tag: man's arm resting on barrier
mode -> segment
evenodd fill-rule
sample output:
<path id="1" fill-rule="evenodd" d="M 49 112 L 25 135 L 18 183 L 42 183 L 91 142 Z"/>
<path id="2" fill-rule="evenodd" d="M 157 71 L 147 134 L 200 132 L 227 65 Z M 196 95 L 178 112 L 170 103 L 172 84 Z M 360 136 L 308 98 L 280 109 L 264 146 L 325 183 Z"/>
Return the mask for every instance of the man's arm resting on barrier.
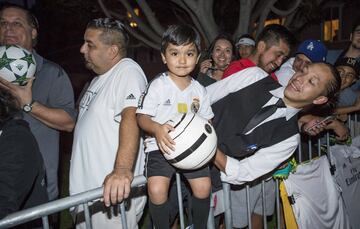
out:
<path id="1" fill-rule="evenodd" d="M 121 115 L 121 119 L 119 131 L 119 146 L 117 152 L 116 160 L 115 164 L 114 169 L 111 173 L 107 175 L 104 181 L 104 192 L 103 196 L 105 205 L 110 207 L 110 204 L 116 204 L 129 196 L 131 187 L 131 183 L 133 179 L 133 167 L 135 160 L 137 156 L 138 148 L 139 144 L 140 132 L 136 119 L 136 107 L 127 107 L 122 111 Z"/>
<path id="2" fill-rule="evenodd" d="M 270 172 L 279 166 L 279 165 L 290 157 L 296 149 L 300 141 L 300 134 L 296 134 L 283 141 L 269 147 L 263 148 L 259 150 L 254 154 L 244 159 L 240 160 L 227 156 L 222 152 L 218 149 L 216 154 L 214 163 L 221 171 L 221 178 L 223 182 L 239 185 L 249 181 L 252 181 Z"/>

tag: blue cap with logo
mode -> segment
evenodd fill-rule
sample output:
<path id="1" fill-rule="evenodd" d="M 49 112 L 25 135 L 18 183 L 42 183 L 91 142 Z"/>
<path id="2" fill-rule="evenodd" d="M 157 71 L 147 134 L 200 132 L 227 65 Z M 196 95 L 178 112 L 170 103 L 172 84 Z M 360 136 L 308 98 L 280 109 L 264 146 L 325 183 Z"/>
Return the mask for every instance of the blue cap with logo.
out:
<path id="1" fill-rule="evenodd" d="M 327 53 L 327 49 L 325 45 L 320 41 L 311 39 L 307 40 L 306 40 L 301 43 L 298 48 L 296 54 L 303 54 L 307 57 L 313 62 L 325 62 L 326 60 Z"/>

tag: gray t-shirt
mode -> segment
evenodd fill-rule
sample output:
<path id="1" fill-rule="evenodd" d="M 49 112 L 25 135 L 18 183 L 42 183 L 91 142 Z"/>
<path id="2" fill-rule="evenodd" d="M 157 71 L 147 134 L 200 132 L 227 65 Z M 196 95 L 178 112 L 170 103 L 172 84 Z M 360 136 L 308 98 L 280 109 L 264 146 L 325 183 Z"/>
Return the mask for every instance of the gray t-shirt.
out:
<path id="1" fill-rule="evenodd" d="M 74 95 L 72 86 L 68 76 L 64 70 L 58 65 L 45 59 L 34 51 L 33 52 L 37 66 L 35 76 L 35 80 L 32 86 L 32 95 L 34 100 L 50 108 L 57 108 L 65 110 L 75 121 L 77 112 L 74 106 Z M 50 201 L 58 197 L 58 173 L 57 175 L 59 159 L 59 131 L 49 127 L 37 119 L 28 114 L 24 113 L 24 119 L 30 124 L 30 128 L 36 139 L 39 145 L 39 147 L 45 163 L 47 180 L 47 189 Z"/>

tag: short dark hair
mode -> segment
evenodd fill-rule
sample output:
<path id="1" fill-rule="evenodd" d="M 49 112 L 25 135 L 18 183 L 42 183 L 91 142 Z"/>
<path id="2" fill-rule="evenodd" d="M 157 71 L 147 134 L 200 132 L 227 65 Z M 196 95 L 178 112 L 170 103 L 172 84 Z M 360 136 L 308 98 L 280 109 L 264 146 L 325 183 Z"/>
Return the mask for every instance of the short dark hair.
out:
<path id="1" fill-rule="evenodd" d="M 169 44 L 170 43 L 174 45 L 187 45 L 193 43 L 195 44 L 198 53 L 200 53 L 201 47 L 201 41 L 200 36 L 196 29 L 195 30 L 192 26 L 186 25 L 170 25 L 166 31 L 163 34 L 161 42 L 161 53 L 165 53 L 165 51 Z"/>
<path id="2" fill-rule="evenodd" d="M 352 32 L 350 33 L 354 33 L 357 27 L 360 26 L 360 18 L 354 22 L 352 26 Z"/>
<path id="3" fill-rule="evenodd" d="M 228 41 L 231 45 L 232 47 L 232 51 L 233 55 L 232 56 L 232 61 L 235 57 L 235 52 L 236 54 L 234 42 L 232 38 L 229 34 L 225 33 L 221 33 L 213 40 L 209 46 L 208 50 L 207 48 L 206 56 L 209 57 L 211 56 L 214 49 L 215 45 L 218 40 L 224 40 Z"/>
<path id="4" fill-rule="evenodd" d="M 257 44 L 261 41 L 265 42 L 266 46 L 266 48 L 268 48 L 273 45 L 277 45 L 280 41 L 280 40 L 284 42 L 288 45 L 290 49 L 294 47 L 296 40 L 292 32 L 291 32 L 284 26 L 276 24 L 270 24 L 265 27 L 259 35 L 256 40 L 256 44 Z"/>
<path id="5" fill-rule="evenodd" d="M 11 3 L 6 3 L 2 5 L 0 11 L 0 15 L 2 14 L 4 10 L 11 8 L 14 8 L 23 11 L 26 15 L 26 19 L 28 24 L 34 29 L 38 32 L 39 32 L 39 23 L 35 15 L 29 10 L 19 5 Z M 32 42 L 33 47 L 35 47 L 37 43 L 37 38 L 36 36 L 33 40 L 33 44 Z"/>
<path id="6" fill-rule="evenodd" d="M 334 105 L 336 102 L 341 86 L 341 79 L 339 74 L 335 67 L 328 63 L 322 62 L 317 64 L 322 64 L 329 68 L 332 78 L 328 83 L 326 86 L 325 95 L 323 96 L 326 96 L 328 98 L 330 105 Z"/>
<path id="7" fill-rule="evenodd" d="M 125 29 L 125 25 L 119 20 L 114 19 L 110 18 L 96 18 L 98 19 L 93 19 L 88 23 L 86 28 L 100 29 L 103 32 L 100 36 L 101 41 L 105 44 L 110 45 L 116 45 L 118 46 L 120 50 L 122 50 L 124 54 L 126 54 L 126 50 L 129 42 L 129 38 L 128 34 Z"/>
<path id="8" fill-rule="evenodd" d="M 20 110 L 20 106 L 19 102 L 16 98 L 15 96 L 14 96 L 9 92 L 4 89 L 0 88 L 0 125 L 8 120 L 9 120 L 21 114 Z"/>

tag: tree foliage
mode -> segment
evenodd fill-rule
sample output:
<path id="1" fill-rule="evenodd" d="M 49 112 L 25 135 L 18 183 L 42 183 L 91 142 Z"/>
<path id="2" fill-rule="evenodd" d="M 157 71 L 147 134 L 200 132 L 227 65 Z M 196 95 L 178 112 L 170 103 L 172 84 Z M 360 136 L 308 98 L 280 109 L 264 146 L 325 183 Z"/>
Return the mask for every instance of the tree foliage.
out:
<path id="1" fill-rule="evenodd" d="M 249 33 L 255 36 L 263 29 L 266 20 L 271 19 L 279 19 L 280 22 L 295 31 L 300 29 L 307 23 L 315 18 L 312 13 L 317 11 L 324 0 L 224 0 L 220 1 L 210 0 L 170 0 L 166 1 L 152 0 L 96 0 L 104 13 L 109 17 L 113 17 L 127 21 L 127 29 L 134 37 L 148 46 L 158 49 L 161 36 L 167 25 L 175 23 L 182 23 L 191 24 L 196 27 L 201 34 L 207 46 L 220 32 L 231 33 L 235 38 L 244 33 Z M 130 26 L 130 23 L 136 23 L 136 27 Z"/>

